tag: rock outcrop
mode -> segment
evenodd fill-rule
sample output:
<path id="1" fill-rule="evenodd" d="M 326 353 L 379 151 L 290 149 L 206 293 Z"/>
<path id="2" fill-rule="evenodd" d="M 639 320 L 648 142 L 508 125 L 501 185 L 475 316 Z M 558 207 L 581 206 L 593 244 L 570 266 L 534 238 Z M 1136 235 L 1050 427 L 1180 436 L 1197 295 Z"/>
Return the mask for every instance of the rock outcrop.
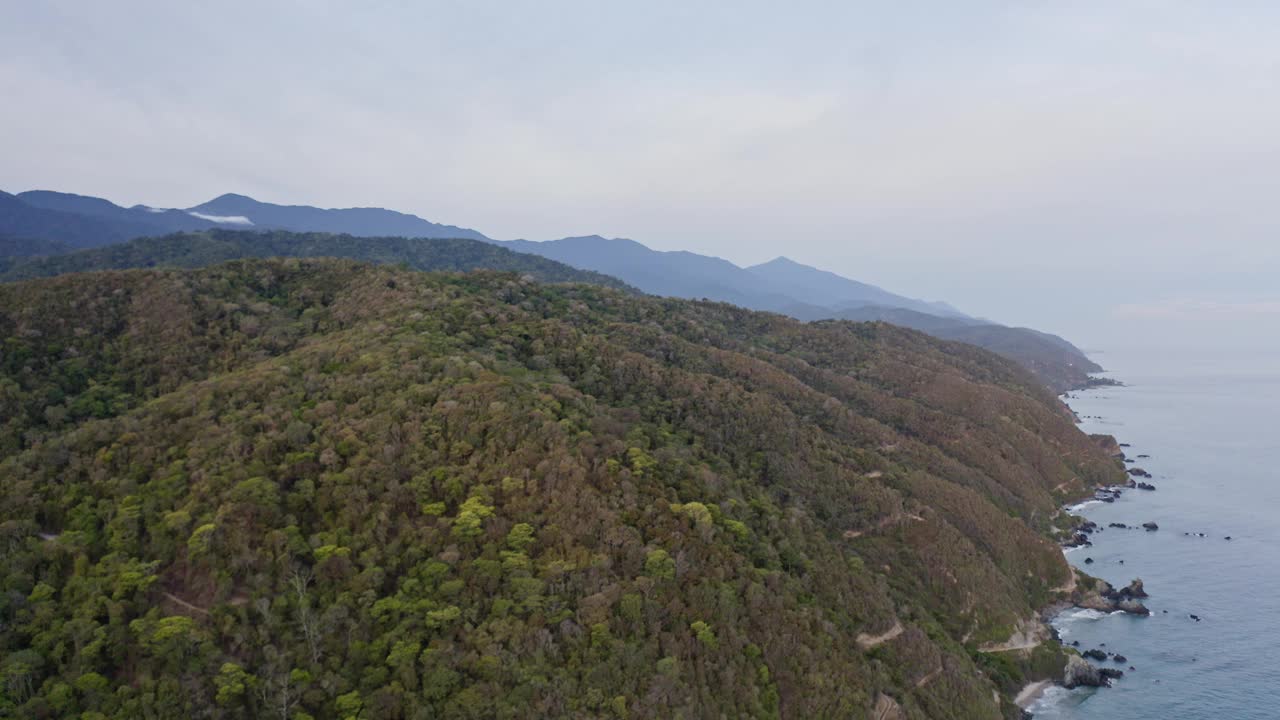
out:
<path id="1" fill-rule="evenodd" d="M 1145 598 L 1149 597 L 1145 591 L 1143 581 L 1139 578 L 1135 578 L 1129 585 L 1117 592 L 1122 596 L 1132 598 Z"/>
<path id="2" fill-rule="evenodd" d="M 1093 687 L 1099 687 L 1107 685 L 1097 668 L 1080 656 L 1072 654 L 1068 658 L 1064 671 L 1062 685 L 1068 689 L 1082 686 Z"/>
<path id="3" fill-rule="evenodd" d="M 1148 596 L 1140 579 L 1135 579 L 1127 586 L 1117 590 L 1101 579 L 1096 579 L 1092 589 L 1077 591 L 1072 599 L 1074 606 L 1106 612 L 1122 611 L 1131 614 L 1143 616 L 1150 615 L 1150 610 L 1138 600 Z"/>
<path id="4" fill-rule="evenodd" d="M 1070 654 L 1064 669 L 1063 686 L 1069 689 L 1082 686 L 1093 687 L 1106 687 L 1110 685 L 1110 681 L 1123 676 L 1123 671 L 1113 668 L 1097 668 L 1079 655 Z M 1104 652 L 1101 659 L 1106 659 Z"/>

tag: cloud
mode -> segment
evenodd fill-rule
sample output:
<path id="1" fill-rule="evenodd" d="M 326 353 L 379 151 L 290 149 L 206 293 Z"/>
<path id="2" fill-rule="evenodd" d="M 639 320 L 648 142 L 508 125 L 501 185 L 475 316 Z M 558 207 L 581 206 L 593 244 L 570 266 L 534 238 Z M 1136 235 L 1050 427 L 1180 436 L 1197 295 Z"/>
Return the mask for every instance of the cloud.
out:
<path id="1" fill-rule="evenodd" d="M 1204 318 L 1226 316 L 1259 316 L 1280 315 L 1280 300 L 1242 301 L 1223 301 L 1188 299 L 1174 299 L 1154 302 L 1125 304 L 1116 307 L 1113 312 L 1117 317 L 1127 319 L 1173 319 Z"/>
<path id="2" fill-rule="evenodd" d="M 223 224 L 244 225 L 253 225 L 254 223 L 248 218 L 244 216 L 220 216 L 188 211 L 188 214 L 194 217 L 212 222 Z"/>

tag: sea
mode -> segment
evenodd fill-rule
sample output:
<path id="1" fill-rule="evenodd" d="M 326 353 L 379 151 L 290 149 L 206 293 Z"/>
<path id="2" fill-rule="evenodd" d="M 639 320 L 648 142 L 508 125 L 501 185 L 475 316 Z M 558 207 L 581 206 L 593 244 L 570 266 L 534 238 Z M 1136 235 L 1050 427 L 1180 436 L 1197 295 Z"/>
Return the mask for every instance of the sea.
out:
<path id="1" fill-rule="evenodd" d="M 1120 588 L 1139 577 L 1150 596 L 1145 602 L 1153 615 L 1144 617 L 1074 609 L 1061 614 L 1053 623 L 1065 642 L 1123 655 L 1126 661 L 1100 663 L 1126 671 L 1110 688 L 1068 690 L 1054 686 L 1028 708 L 1036 720 L 1120 718 L 1127 720 L 1280 719 L 1280 353 L 1244 353 L 1225 349 L 1171 352 L 1131 349 L 1090 354 L 1124 387 L 1102 387 L 1070 394 L 1066 401 L 1081 418 L 1084 432 L 1114 434 L 1136 466 L 1151 472 L 1156 491 L 1127 490 L 1115 503 L 1088 502 L 1075 510 L 1105 529 L 1093 535 L 1093 545 L 1066 552 L 1070 563 Z M 1110 522 L 1140 527 L 1145 521 L 1158 523 L 1158 531 L 1109 528 Z"/>

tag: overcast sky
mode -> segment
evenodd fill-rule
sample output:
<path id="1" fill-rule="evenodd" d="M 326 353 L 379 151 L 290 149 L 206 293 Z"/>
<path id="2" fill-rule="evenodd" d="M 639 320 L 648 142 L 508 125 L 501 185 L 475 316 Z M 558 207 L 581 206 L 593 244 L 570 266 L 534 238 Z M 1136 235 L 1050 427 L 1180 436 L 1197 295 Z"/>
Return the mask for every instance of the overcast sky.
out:
<path id="1" fill-rule="evenodd" d="M 384 206 L 505 238 L 549 238 L 588 233 L 635 238 L 657 249 L 689 249 L 749 265 L 782 254 L 908 295 L 948 301 L 972 313 L 1064 333 L 1084 346 L 1163 341 L 1194 327 L 1237 343 L 1280 341 L 1280 4 L 1272 2 L 950 2 L 711 3 L 507 2 L 69 2 L 0 0 L 0 190 L 53 189 L 102 196 L 124 205 L 191 206 L 227 191 L 283 203 Z"/>

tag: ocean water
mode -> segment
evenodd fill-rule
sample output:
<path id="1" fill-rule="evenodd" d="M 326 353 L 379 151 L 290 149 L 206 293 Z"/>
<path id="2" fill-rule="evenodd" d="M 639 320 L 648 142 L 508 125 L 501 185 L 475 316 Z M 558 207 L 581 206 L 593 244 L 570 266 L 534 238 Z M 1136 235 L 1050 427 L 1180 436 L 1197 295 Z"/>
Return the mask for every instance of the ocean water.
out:
<path id="1" fill-rule="evenodd" d="M 1221 351 L 1190 353 L 1134 351 L 1100 353 L 1094 357 L 1127 386 L 1074 393 L 1067 401 L 1083 419 L 1082 430 L 1116 435 L 1130 457 L 1149 454 L 1136 463 L 1154 476 L 1155 492 L 1128 490 L 1116 503 L 1090 503 L 1078 512 L 1104 527 L 1113 522 L 1135 525 L 1154 520 L 1159 531 L 1109 529 L 1093 534 L 1093 546 L 1068 551 L 1069 562 L 1119 587 L 1138 577 L 1144 581 L 1153 615 L 1147 618 L 1073 610 L 1054 621 L 1065 642 L 1079 640 L 1081 650 L 1097 647 L 1124 655 L 1125 676 L 1108 689 L 1051 689 L 1029 709 L 1038 720 L 1117 718 L 1158 720 L 1212 718 L 1238 720 L 1280 718 L 1280 355 Z"/>

